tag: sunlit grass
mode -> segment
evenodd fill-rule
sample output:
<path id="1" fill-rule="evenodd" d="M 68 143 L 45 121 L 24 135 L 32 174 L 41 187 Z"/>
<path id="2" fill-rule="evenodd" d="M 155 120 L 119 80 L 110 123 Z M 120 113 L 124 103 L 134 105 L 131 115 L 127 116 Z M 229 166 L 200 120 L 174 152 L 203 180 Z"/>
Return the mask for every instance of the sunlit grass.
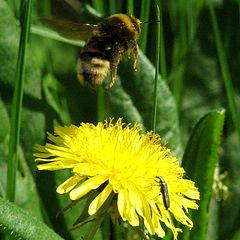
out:
<path id="1" fill-rule="evenodd" d="M 36 171 L 32 155 L 34 141 L 43 141 L 46 132 L 52 132 L 53 127 L 60 123 L 67 124 L 72 123 L 104 121 L 107 117 L 122 117 L 127 123 L 137 121 L 141 123 L 144 130 L 160 133 L 163 143 L 170 147 L 180 160 L 182 156 L 187 178 L 195 180 L 202 196 L 199 203 L 201 210 L 191 213 L 197 227 L 190 231 L 184 229 L 183 235 L 179 235 L 179 240 L 201 240 L 210 239 L 213 233 L 216 240 L 237 240 L 238 228 L 231 223 L 239 221 L 234 213 L 238 211 L 234 203 L 240 201 L 238 194 L 239 178 L 240 171 L 238 162 L 240 138 L 240 131 L 238 73 L 237 63 L 240 55 L 238 43 L 239 35 L 240 3 L 232 0 L 227 3 L 201 0 L 195 1 L 181 0 L 164 2 L 160 0 L 152 1 L 117 0 L 85 1 L 82 7 L 89 5 L 106 17 L 115 13 L 128 13 L 144 21 L 160 19 L 160 23 L 142 24 L 139 40 L 139 69 L 135 74 L 132 68 L 132 61 L 124 57 L 119 67 L 117 83 L 110 91 L 102 87 L 94 90 L 81 86 L 76 79 L 75 68 L 72 63 L 76 62 L 77 55 L 73 56 L 68 50 L 69 46 L 76 47 L 76 53 L 86 42 L 67 40 L 41 24 L 39 18 L 50 16 L 52 6 L 48 0 L 36 2 L 30 12 L 31 0 L 21 1 L 21 8 L 18 1 L 0 0 L 0 28 L 2 34 L 7 27 L 4 21 L 8 16 L 3 10 L 6 2 L 9 10 L 21 23 L 18 51 L 18 58 L 14 60 L 9 68 L 10 57 L 6 54 L 5 35 L 0 34 L 0 82 L 1 104 L 0 115 L 4 124 L 4 110 L 10 120 L 11 131 L 5 136 L 6 125 L 0 126 L 0 160 L 1 171 L 5 173 L 6 145 L 8 149 L 8 168 L 7 187 L 2 183 L 0 187 L 2 195 L 14 202 L 16 194 L 16 174 L 25 179 L 24 171 L 17 166 L 17 160 L 20 152 L 22 159 L 26 159 L 26 163 L 20 163 L 30 168 L 36 185 L 26 187 L 21 181 L 24 196 L 16 197 L 17 203 L 32 211 L 41 207 L 44 217 L 64 239 L 80 239 L 79 231 L 90 239 L 94 238 L 87 229 L 92 227 L 91 223 L 82 224 L 83 230 L 70 232 L 69 228 L 82 211 L 84 204 L 79 203 L 77 210 L 69 211 L 55 218 L 56 213 L 69 203 L 66 198 L 55 196 L 55 185 L 68 177 L 62 173 L 55 175 L 51 173 L 40 175 Z M 103 222 L 94 239 L 96 240 L 144 238 L 144 224 L 137 231 L 126 224 L 113 225 L 109 216 Z M 214 197 L 220 189 L 211 189 L 216 161 L 220 166 L 220 173 L 227 172 L 225 180 L 219 176 L 219 185 L 230 191 L 231 198 L 218 203 Z M 20 227 L 12 228 L 11 221 L 3 215 L 0 219 L 0 227 L 6 235 L 14 232 L 24 239 L 28 237 L 28 231 L 25 235 Z M 32 189 L 39 193 L 40 202 L 33 208 L 26 192 Z M 23 86 L 26 76 L 35 82 L 37 73 L 43 82 L 35 85 L 42 89 L 34 89 L 35 84 Z M 12 211 L 19 211 L 3 201 L 0 205 L 0 210 L 7 206 Z M 52 85 L 58 86 L 46 90 L 46 80 L 49 76 Z M 34 20 L 30 30 L 32 34 L 29 39 L 30 14 Z M 30 119 L 26 122 L 21 122 L 22 113 Z M 15 79 L 9 79 L 14 69 L 16 63 Z M 24 72 L 26 64 L 36 67 Z M 26 57 L 26 51 L 30 48 L 31 58 Z M 27 221 L 21 211 L 17 216 Z M 173 239 L 170 233 L 166 235 L 165 240 Z M 42 96 L 30 95 L 38 90 Z M 31 116 L 41 116 L 33 122 Z M 18 33 L 11 32 L 11 36 L 16 37 Z M 6 41 L 11 43 L 11 37 Z M 52 39 L 51 45 L 47 39 Z M 51 101 L 60 105 L 53 105 Z M 211 205 L 208 201 L 212 197 Z M 29 226 L 33 224 L 29 219 Z M 207 226 L 210 220 L 211 226 Z M 225 114 L 224 130 L 223 123 Z"/>

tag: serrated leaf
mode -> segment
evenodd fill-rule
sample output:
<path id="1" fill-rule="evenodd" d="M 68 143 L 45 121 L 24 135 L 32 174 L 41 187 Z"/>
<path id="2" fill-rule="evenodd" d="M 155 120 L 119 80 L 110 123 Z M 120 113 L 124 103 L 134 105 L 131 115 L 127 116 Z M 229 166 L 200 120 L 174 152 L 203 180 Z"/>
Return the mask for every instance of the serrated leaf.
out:
<path id="1" fill-rule="evenodd" d="M 18 239 L 33 240 L 40 240 L 50 239 L 53 240 L 58 240 L 63 239 L 59 236 L 38 219 L 32 216 L 27 212 L 13 204 L 4 199 L 0 198 L 0 220 L 1 224 L 0 226 L 1 232 L 3 232 L 10 235 L 12 240 L 14 238 Z"/>
<path id="2" fill-rule="evenodd" d="M 200 194 L 199 209 L 192 212 L 192 216 L 191 218 L 194 224 L 193 228 L 190 232 L 186 229 L 184 233 L 184 239 L 199 240 L 206 239 L 207 230 L 209 218 L 209 207 L 212 191 L 213 178 L 214 174 L 215 164 L 217 160 L 218 147 L 220 143 L 221 136 L 225 115 L 225 110 L 217 110 L 209 113 L 202 117 L 195 126 L 189 139 L 184 153 L 182 165 L 186 172 L 187 177 L 196 182 L 196 185 L 199 189 Z"/>
<path id="3" fill-rule="evenodd" d="M 118 84 L 111 89 L 107 91 L 111 105 L 115 114 L 120 117 L 124 117 L 129 121 L 140 121 L 146 130 L 151 130 L 153 99 L 154 81 L 155 71 L 154 67 L 144 54 L 139 51 L 138 64 L 138 71 L 134 72 L 130 61 L 123 61 L 120 68 L 119 75 L 123 88 Z M 166 142 L 176 156 L 181 156 L 181 147 L 179 131 L 179 124 L 177 111 L 175 102 L 171 93 L 165 81 L 159 76 L 158 80 L 157 111 L 157 117 L 156 132 L 160 134 L 164 142 Z"/>

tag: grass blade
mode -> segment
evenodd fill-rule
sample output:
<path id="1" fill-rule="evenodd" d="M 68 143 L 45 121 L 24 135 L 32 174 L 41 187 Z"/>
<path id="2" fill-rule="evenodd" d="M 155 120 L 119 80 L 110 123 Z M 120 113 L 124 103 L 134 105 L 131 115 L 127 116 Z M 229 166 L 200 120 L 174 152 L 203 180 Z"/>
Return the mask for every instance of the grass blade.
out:
<path id="1" fill-rule="evenodd" d="M 155 77 L 154 86 L 153 103 L 152 121 L 152 125 L 151 128 L 154 133 L 156 129 L 157 113 L 157 93 L 158 85 L 157 87 L 158 81 L 159 68 L 160 46 L 160 24 L 158 23 L 156 23 L 156 40 L 155 57 Z M 160 12 L 159 7 L 156 3 L 156 13 L 157 19 L 160 19 Z"/>
<path id="2" fill-rule="evenodd" d="M 127 3 L 127 13 L 131 15 L 134 15 L 134 1 L 132 0 L 128 0 Z"/>
<path id="3" fill-rule="evenodd" d="M 104 14 L 105 13 L 104 2 L 105 1 L 93 0 L 92 0 L 92 4 L 95 9 L 102 14 Z"/>
<path id="4" fill-rule="evenodd" d="M 157 1 L 159 2 L 160 14 L 160 44 L 161 42 L 160 47 L 160 72 L 164 80 L 165 79 L 166 81 L 167 77 L 167 69 L 165 49 L 164 37 L 163 24 L 162 9 L 161 1 Z"/>
<path id="5" fill-rule="evenodd" d="M 172 74 L 173 75 L 172 80 L 172 91 L 176 101 L 178 109 L 179 110 L 181 109 L 183 97 L 184 85 L 186 66 L 185 62 L 182 60 L 185 58 L 187 51 L 188 46 L 187 31 L 186 11 L 183 10 L 185 5 L 186 5 L 186 1 L 185 0 L 181 0 L 180 2 L 179 0 L 179 9 L 180 9 L 177 13 L 177 15 L 173 21 L 177 21 L 176 25 L 177 33 L 178 34 L 175 40 L 174 39 L 173 52 L 173 61 L 172 65 L 174 70 Z"/>
<path id="6" fill-rule="evenodd" d="M 112 14 L 116 13 L 117 10 L 116 1 L 114 1 L 110 0 L 109 3 L 109 12 L 110 14 L 108 15 L 114 15 Z"/>
<path id="7" fill-rule="evenodd" d="M 100 121 L 104 121 L 106 119 L 106 115 L 108 114 L 106 114 L 105 103 L 105 91 L 101 86 L 97 91 L 97 120 Z"/>
<path id="8" fill-rule="evenodd" d="M 149 24 L 143 24 L 141 30 L 141 35 L 139 41 L 139 46 L 144 54 L 145 54 L 147 45 L 147 40 L 148 30 Z M 150 5 L 150 1 L 148 0 L 142 0 L 141 6 L 140 19 L 143 21 L 147 21 L 149 18 Z"/>
<path id="9" fill-rule="evenodd" d="M 214 8 L 214 2 L 212 1 L 208 1 L 211 18 L 212 25 L 215 38 L 217 52 L 221 71 L 227 95 L 228 102 L 232 118 L 233 123 L 236 129 L 238 134 L 239 141 L 240 143 L 240 117 L 238 111 L 236 102 L 234 96 L 234 92 L 233 88 L 232 81 L 226 58 L 224 48 L 221 40 L 220 33 L 218 25 Z"/>
<path id="10" fill-rule="evenodd" d="M 16 178 L 17 164 L 18 149 L 20 129 L 21 125 L 21 120 L 22 104 L 24 85 L 24 75 L 25 63 L 26 47 L 29 36 L 30 28 L 31 10 L 32 0 L 26 0 L 23 4 L 22 20 L 22 25 L 21 36 L 20 40 L 18 57 L 16 73 L 16 81 L 15 85 L 13 101 L 11 119 L 11 124 L 9 144 L 8 155 L 8 161 L 7 184 L 7 192 L 6 196 L 10 201 L 14 201 L 15 199 Z"/>

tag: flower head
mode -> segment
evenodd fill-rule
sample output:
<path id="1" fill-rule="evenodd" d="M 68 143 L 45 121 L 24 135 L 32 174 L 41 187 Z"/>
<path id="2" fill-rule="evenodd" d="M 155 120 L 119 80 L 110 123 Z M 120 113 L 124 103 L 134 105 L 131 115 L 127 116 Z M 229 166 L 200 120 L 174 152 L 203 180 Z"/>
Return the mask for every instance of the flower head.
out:
<path id="1" fill-rule="evenodd" d="M 145 226 L 150 234 L 156 234 L 161 237 L 166 236 L 161 224 L 164 224 L 172 230 L 175 238 L 177 238 L 177 233 L 182 230 L 175 227 L 173 223 L 172 217 L 183 224 L 191 228 L 193 224 L 186 214 L 189 208 L 196 209 L 199 207 L 194 200 L 199 199 L 199 193 L 193 182 L 183 178 L 184 173 L 184 169 L 180 167 L 176 158 L 170 155 L 170 150 L 160 144 L 160 139 L 159 135 L 149 132 L 145 134 L 140 134 L 141 128 L 137 123 L 133 126 L 123 124 L 120 118 L 114 125 L 111 120 L 95 125 L 87 123 L 82 123 L 79 127 L 75 126 L 55 127 L 55 135 L 49 134 L 49 140 L 53 143 L 48 143 L 44 146 L 37 145 L 36 148 L 39 152 L 35 154 L 39 170 L 56 170 L 68 168 L 72 169 L 73 175 L 57 188 L 57 192 L 61 194 L 65 193 L 69 193 L 70 199 L 76 200 L 81 198 L 93 190 L 98 189 L 99 193 L 90 204 L 88 211 L 89 215 L 95 214 L 106 202 L 110 195 L 115 195 L 117 209 L 120 216 L 124 221 L 128 221 L 133 226 L 139 226 L 142 218 Z"/>

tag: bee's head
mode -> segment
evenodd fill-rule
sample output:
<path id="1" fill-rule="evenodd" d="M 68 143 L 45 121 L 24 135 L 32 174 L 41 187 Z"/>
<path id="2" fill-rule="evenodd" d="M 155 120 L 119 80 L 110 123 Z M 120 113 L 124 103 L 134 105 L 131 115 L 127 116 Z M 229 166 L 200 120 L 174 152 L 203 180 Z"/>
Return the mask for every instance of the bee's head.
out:
<path id="1" fill-rule="evenodd" d="M 132 22 L 135 29 L 139 34 L 140 30 L 140 26 L 142 23 L 142 21 L 138 19 L 133 16 L 129 16 Z"/>

